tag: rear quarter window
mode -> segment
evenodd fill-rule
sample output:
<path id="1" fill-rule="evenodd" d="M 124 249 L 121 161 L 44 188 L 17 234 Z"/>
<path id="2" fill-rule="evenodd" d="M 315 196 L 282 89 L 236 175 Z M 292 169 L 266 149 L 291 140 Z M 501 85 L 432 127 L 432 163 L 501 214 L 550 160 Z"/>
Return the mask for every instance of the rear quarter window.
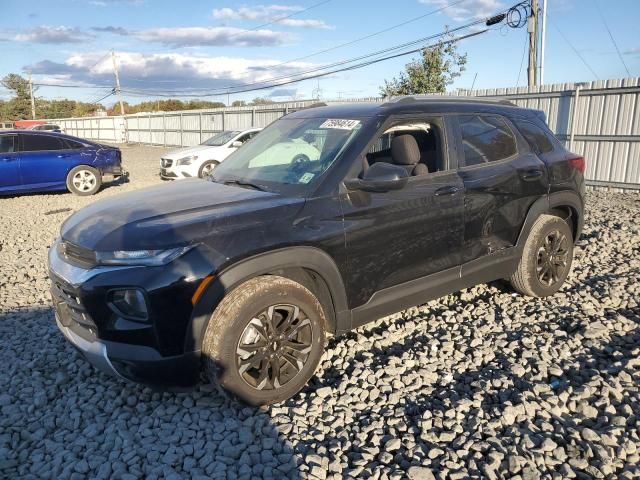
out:
<path id="1" fill-rule="evenodd" d="M 544 130 L 531 122 L 523 120 L 515 119 L 514 122 L 519 130 L 530 146 L 536 153 L 542 154 L 551 152 L 554 148 L 552 141 Z"/>

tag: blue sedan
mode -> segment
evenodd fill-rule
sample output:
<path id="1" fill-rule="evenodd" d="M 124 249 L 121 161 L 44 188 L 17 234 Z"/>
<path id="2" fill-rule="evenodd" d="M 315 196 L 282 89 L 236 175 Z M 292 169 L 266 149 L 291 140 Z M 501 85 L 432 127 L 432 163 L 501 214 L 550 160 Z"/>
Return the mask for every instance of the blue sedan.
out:
<path id="1" fill-rule="evenodd" d="M 43 131 L 33 131 L 16 130 L 0 132 L 0 195 L 44 191 L 68 190 L 75 194 L 83 196 L 95 194 L 104 182 L 111 181 L 124 174 L 121 162 L 121 153 L 118 148 L 98 144 L 79 138 L 61 134 Z"/>

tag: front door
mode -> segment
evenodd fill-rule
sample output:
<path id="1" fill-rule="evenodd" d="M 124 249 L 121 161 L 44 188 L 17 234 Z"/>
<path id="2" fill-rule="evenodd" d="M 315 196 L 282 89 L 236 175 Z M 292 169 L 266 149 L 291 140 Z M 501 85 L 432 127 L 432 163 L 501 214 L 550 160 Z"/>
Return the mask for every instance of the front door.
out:
<path id="1" fill-rule="evenodd" d="M 21 140 L 21 152 L 20 173 L 24 187 L 38 187 L 43 188 L 61 186 L 65 184 L 72 156 L 76 153 L 68 148 L 62 139 L 53 135 L 26 134 L 20 134 Z"/>
<path id="2" fill-rule="evenodd" d="M 411 176 L 403 189 L 380 192 L 350 191 L 342 195 L 342 202 L 349 272 L 345 282 L 351 309 L 366 305 L 377 291 L 397 287 L 402 290 L 402 285 L 446 270 L 454 271 L 459 267 L 463 232 L 463 184 L 456 171 L 449 162 L 447 145 L 445 123 L 442 117 L 424 117 L 388 121 L 366 155 L 366 163 L 386 162 L 406 166 Z M 394 138 L 412 136 L 420 151 L 420 168 L 411 160 L 394 158 L 392 146 Z M 354 317 L 355 326 L 366 320 L 359 321 Z"/>
<path id="3" fill-rule="evenodd" d="M 19 163 L 19 155 L 17 152 L 17 135 L 13 134 L 0 135 L 0 191 L 8 191 L 20 188 Z"/>

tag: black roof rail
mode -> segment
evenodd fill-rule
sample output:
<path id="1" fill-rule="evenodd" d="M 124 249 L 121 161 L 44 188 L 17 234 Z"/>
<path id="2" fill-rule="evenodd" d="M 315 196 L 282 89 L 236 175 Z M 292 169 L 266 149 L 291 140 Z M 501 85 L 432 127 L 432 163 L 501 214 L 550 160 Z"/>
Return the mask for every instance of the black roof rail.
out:
<path id="1" fill-rule="evenodd" d="M 417 103 L 421 101 L 431 101 L 454 102 L 466 103 L 473 102 L 491 104 L 497 104 L 511 106 L 517 106 L 516 104 L 505 98 L 475 97 L 476 96 L 459 96 L 437 95 L 409 95 L 405 96 L 391 97 L 382 104 L 384 105 L 391 105 Z"/>

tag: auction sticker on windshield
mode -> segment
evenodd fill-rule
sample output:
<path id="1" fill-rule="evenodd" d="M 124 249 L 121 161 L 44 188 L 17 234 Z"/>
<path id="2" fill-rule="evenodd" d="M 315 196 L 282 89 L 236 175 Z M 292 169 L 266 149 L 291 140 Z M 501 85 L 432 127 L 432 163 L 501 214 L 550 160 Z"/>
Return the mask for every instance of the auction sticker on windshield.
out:
<path id="1" fill-rule="evenodd" d="M 328 119 L 322 123 L 319 128 L 333 129 L 337 129 L 352 130 L 361 123 L 359 120 L 347 119 Z"/>

